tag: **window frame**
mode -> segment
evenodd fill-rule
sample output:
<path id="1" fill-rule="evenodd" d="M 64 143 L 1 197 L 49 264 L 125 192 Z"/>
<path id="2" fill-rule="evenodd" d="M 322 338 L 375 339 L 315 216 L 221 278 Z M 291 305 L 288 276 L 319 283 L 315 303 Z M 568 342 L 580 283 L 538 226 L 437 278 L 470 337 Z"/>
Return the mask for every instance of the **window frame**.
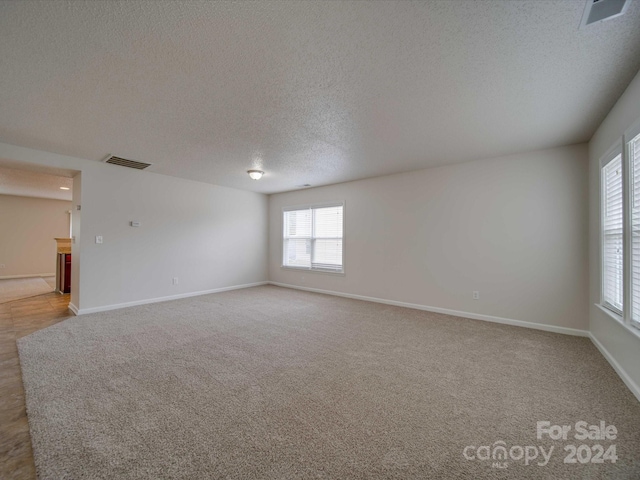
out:
<path id="1" fill-rule="evenodd" d="M 640 118 L 635 121 L 600 159 L 599 164 L 599 191 L 600 199 L 599 232 L 600 288 L 600 297 L 596 306 L 615 320 L 633 334 L 640 339 L 640 323 L 632 321 L 632 297 L 633 293 L 632 276 L 632 218 L 633 198 L 630 148 L 632 140 L 640 134 Z M 604 215 L 604 167 L 621 154 L 622 177 L 623 235 L 623 307 L 621 312 L 617 310 L 604 301 L 604 227 L 603 223 Z"/>
<path id="2" fill-rule="evenodd" d="M 622 142 L 622 153 L 623 163 L 627 171 L 622 173 L 626 175 L 626 182 L 624 182 L 624 187 L 627 191 L 623 190 L 623 198 L 624 230 L 625 250 L 623 254 L 628 258 L 623 264 L 626 269 L 623 279 L 624 283 L 624 291 L 626 298 L 626 302 L 623 317 L 623 323 L 635 332 L 640 335 L 640 322 L 633 320 L 632 301 L 633 303 L 633 286 L 632 282 L 633 268 L 633 259 L 632 255 L 633 243 L 633 179 L 631 173 L 631 165 L 632 157 L 630 153 L 631 143 L 636 137 L 640 135 L 640 118 L 631 127 L 627 129 L 623 135 Z"/>
<path id="3" fill-rule="evenodd" d="M 627 283 L 626 278 L 627 246 L 626 207 L 626 181 L 627 175 L 624 155 L 622 155 L 622 143 L 618 140 L 601 158 L 599 162 L 600 172 L 600 216 L 599 220 L 600 252 L 600 305 L 618 316 L 622 319 L 625 308 L 625 302 L 628 296 L 626 293 Z M 621 154 L 622 186 L 622 200 L 623 250 L 622 299 L 622 309 L 620 310 L 613 305 L 605 301 L 605 262 L 604 247 L 605 243 L 604 239 L 605 235 L 604 224 L 605 198 L 604 192 L 605 182 L 604 183 L 605 174 L 604 170 L 607 165 L 618 157 Z"/>
<path id="4" fill-rule="evenodd" d="M 286 206 L 282 208 L 280 217 L 282 222 L 281 235 L 281 269 L 342 276 L 346 275 L 345 274 L 346 244 L 345 240 L 346 236 L 346 201 L 334 201 L 332 202 L 324 202 Z M 285 265 L 284 261 L 285 253 L 285 233 L 286 225 L 284 221 L 284 216 L 286 212 L 311 209 L 327 208 L 329 207 L 342 207 L 342 262 L 340 270 L 316 268 L 313 267 L 311 261 L 309 267 Z M 311 257 L 313 260 L 313 247 L 315 238 L 313 231 L 313 219 L 312 221 L 312 233 L 310 239 L 312 247 Z"/>

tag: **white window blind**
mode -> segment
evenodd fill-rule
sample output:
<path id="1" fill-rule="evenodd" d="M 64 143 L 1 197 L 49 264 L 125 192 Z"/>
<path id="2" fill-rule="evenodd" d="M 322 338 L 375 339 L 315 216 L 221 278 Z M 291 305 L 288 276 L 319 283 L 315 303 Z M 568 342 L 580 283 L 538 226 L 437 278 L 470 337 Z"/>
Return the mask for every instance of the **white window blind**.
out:
<path id="1" fill-rule="evenodd" d="M 628 153 L 630 170 L 631 218 L 631 287 L 632 293 L 631 304 L 631 321 L 635 326 L 640 326 L 640 133 L 628 143 Z"/>
<path id="2" fill-rule="evenodd" d="M 621 313 L 623 306 L 623 224 L 622 161 L 620 153 L 603 168 L 603 210 L 602 214 L 603 234 L 603 298 L 605 305 Z"/>
<path id="3" fill-rule="evenodd" d="M 343 205 L 336 205 L 311 207 L 300 209 L 285 210 L 283 218 L 284 231 L 283 238 L 283 266 L 297 268 L 334 272 L 343 272 Z"/>

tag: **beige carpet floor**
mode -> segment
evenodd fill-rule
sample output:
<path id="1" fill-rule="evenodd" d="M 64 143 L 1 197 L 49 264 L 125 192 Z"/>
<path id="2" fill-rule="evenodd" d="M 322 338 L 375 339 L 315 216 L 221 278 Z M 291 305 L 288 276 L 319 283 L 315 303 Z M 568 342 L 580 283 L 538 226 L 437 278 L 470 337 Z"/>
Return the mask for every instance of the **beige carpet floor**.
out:
<path id="1" fill-rule="evenodd" d="M 55 288 L 55 276 L 52 281 L 50 277 L 35 277 L 31 278 L 0 279 L 0 304 L 52 292 Z"/>
<path id="2" fill-rule="evenodd" d="M 640 478 L 640 404 L 588 339 L 280 288 L 265 286 L 72 318 L 18 340 L 36 466 L 41 479 L 380 479 L 473 479 L 516 478 L 555 479 Z M 616 444 L 617 462 L 564 464 L 566 445 L 584 445 L 581 458 Z M 575 440 L 573 427 L 578 421 L 616 426 L 616 440 Z M 573 426 L 567 441 L 536 438 L 536 424 L 540 421 Z M 502 441 L 513 455 L 495 465 L 484 456 Z M 532 458 L 534 446 L 539 457 L 525 465 L 524 451 Z M 553 454 L 545 465 L 539 447 Z"/>

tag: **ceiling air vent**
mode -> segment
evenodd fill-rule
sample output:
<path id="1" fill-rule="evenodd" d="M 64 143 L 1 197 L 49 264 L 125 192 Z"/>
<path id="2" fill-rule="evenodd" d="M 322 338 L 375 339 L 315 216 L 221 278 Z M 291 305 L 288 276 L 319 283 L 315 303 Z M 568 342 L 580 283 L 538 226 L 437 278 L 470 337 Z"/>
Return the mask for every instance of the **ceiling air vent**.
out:
<path id="1" fill-rule="evenodd" d="M 106 163 L 135 169 L 142 170 L 152 165 L 147 163 L 135 161 L 119 157 L 110 155 L 103 161 Z"/>
<path id="2" fill-rule="evenodd" d="M 620 16 L 624 14 L 631 0 L 587 0 L 587 2 L 584 13 L 582 18 L 581 27 L 582 28 L 588 25 Z"/>

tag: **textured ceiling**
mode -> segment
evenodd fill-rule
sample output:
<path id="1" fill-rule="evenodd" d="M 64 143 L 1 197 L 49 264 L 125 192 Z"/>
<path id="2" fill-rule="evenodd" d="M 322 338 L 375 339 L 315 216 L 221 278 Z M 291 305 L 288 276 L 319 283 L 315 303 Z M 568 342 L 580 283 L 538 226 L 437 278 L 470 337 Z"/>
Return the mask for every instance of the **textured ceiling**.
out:
<path id="1" fill-rule="evenodd" d="M 47 198 L 72 201 L 72 178 L 56 176 L 25 170 L 8 168 L 0 166 L 0 194 L 33 197 Z M 67 187 L 71 190 L 61 190 L 60 187 Z"/>
<path id="2" fill-rule="evenodd" d="M 335 1 L 291 2 L 61 1 L 0 1 L 0 141 L 99 161 L 109 153 L 153 164 L 149 171 L 267 193 L 290 190 L 306 183 L 315 186 L 481 158 L 587 141 L 640 67 L 640 1 L 633 0 L 625 16 L 578 30 L 585 0 L 458 1 L 392 2 Z M 245 170 L 258 167 L 267 172 L 261 181 L 251 181 Z"/>

